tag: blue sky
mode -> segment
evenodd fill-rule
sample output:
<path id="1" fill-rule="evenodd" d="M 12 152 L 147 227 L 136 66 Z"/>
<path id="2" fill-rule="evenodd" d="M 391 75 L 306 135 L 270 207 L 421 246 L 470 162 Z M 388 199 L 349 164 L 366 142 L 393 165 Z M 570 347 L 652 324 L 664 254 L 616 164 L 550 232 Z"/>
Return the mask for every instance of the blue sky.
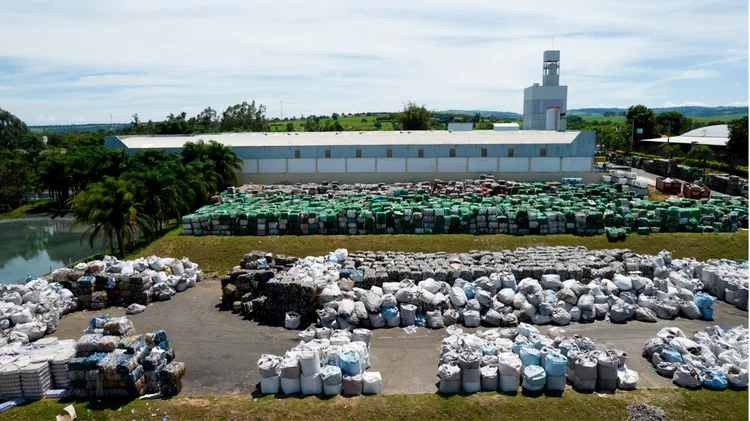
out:
<path id="1" fill-rule="evenodd" d="M 561 83 L 569 86 L 568 108 L 611 106 L 626 107 L 639 102 L 653 107 L 675 105 L 748 105 L 748 2 L 740 0 L 518 1 L 296 1 L 99 0 L 55 2 L 28 0 L 4 4 L 0 20 L 0 39 L 12 41 L 0 43 L 0 105 L 30 124 L 54 124 L 108 122 L 111 114 L 116 122 L 127 122 L 136 111 L 142 120 L 164 118 L 169 112 L 195 114 L 208 106 L 221 110 L 234 103 L 253 100 L 266 105 L 269 117 L 280 116 L 280 100 L 286 116 L 368 111 L 395 111 L 410 99 L 433 109 L 479 109 L 521 112 L 524 87 L 541 81 L 541 53 L 552 45 L 561 51 Z"/>

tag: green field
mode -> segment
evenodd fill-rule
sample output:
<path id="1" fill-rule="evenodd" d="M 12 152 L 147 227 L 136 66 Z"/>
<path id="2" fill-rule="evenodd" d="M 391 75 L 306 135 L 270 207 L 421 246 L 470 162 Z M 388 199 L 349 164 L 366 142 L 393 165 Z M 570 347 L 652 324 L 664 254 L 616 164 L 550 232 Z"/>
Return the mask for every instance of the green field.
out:
<path id="1" fill-rule="evenodd" d="M 73 402 L 79 420 L 284 420 L 300 419 L 309 420 L 410 420 L 495 419 L 510 420 L 628 420 L 628 406 L 635 403 L 645 403 L 657 406 L 664 410 L 668 420 L 720 420 L 724 421 L 747 420 L 748 392 L 728 390 L 721 391 L 674 389 L 640 389 L 633 391 L 619 391 L 615 394 L 578 393 L 569 389 L 559 396 L 539 392 L 531 394 L 524 392 L 512 395 L 486 392 L 465 396 L 460 395 L 445 397 L 435 394 L 361 396 L 349 398 L 341 397 L 308 397 L 294 396 L 282 399 L 270 396 L 256 398 L 248 396 L 212 396 L 190 397 L 180 395 L 168 400 L 97 400 Z M 13 408 L 3 414 L 3 421 L 51 420 L 70 402 L 47 399 Z"/>
<path id="2" fill-rule="evenodd" d="M 748 116 L 748 114 L 726 114 L 724 115 L 720 115 L 708 117 L 687 117 L 690 119 L 698 122 L 721 121 L 727 121 L 739 119 Z M 625 116 L 612 116 L 590 115 L 581 116 L 584 121 L 594 121 L 605 122 L 607 121 L 615 123 L 623 123 L 627 120 Z"/>
<path id="3" fill-rule="evenodd" d="M 656 254 L 663 249 L 671 250 L 675 257 L 693 257 L 699 260 L 706 260 L 710 258 L 726 258 L 736 260 L 748 258 L 748 231 L 732 233 L 663 233 L 644 236 L 631 234 L 625 241 L 613 243 L 607 240 L 604 235 L 588 237 L 575 236 L 569 234 L 534 236 L 446 234 L 436 235 L 375 235 L 353 236 L 338 235 L 324 236 L 320 235 L 302 236 L 183 236 L 181 226 L 142 249 L 130 254 L 128 258 L 153 255 L 164 256 L 186 256 L 200 265 L 204 272 L 223 275 L 239 262 L 246 252 L 257 250 L 300 257 L 324 255 L 337 248 L 346 248 L 350 250 L 421 252 L 467 252 L 471 250 L 499 250 L 538 246 L 584 246 L 590 249 L 628 248 L 640 254 Z"/>
<path id="4" fill-rule="evenodd" d="M 381 122 L 382 127 L 378 129 L 375 125 L 377 117 L 373 116 L 366 117 L 362 116 L 338 117 L 339 122 L 343 127 L 345 131 L 369 131 L 382 130 L 384 131 L 393 130 L 393 126 L 392 122 Z M 303 127 L 306 120 L 298 119 L 279 122 L 271 122 L 270 131 L 275 132 L 283 132 L 287 131 L 287 124 L 290 123 L 294 124 L 294 131 L 304 131 Z M 322 118 L 319 123 L 323 124 L 328 121 L 332 121 L 332 118 Z"/>

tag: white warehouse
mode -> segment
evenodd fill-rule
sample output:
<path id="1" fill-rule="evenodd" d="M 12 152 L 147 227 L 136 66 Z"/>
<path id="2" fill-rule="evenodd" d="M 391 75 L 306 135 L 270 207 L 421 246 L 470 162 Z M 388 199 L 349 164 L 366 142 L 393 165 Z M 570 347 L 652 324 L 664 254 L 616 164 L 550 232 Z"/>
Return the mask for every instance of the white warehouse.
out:
<path id="1" fill-rule="evenodd" d="M 601 176 L 593 171 L 595 133 L 591 131 L 520 131 L 471 130 L 467 131 L 412 131 L 261 133 L 231 133 L 173 136 L 107 136 L 105 146 L 112 148 L 125 148 L 132 154 L 148 149 L 161 149 L 171 152 L 179 152 L 185 143 L 214 140 L 230 147 L 244 160 L 243 169 L 239 176 L 241 182 L 267 183 L 336 181 L 349 183 L 364 182 L 368 183 L 430 180 L 434 179 L 457 180 L 476 177 L 481 174 L 492 174 L 498 179 L 525 181 L 560 181 L 564 177 L 581 177 L 586 183 L 594 182 Z"/>

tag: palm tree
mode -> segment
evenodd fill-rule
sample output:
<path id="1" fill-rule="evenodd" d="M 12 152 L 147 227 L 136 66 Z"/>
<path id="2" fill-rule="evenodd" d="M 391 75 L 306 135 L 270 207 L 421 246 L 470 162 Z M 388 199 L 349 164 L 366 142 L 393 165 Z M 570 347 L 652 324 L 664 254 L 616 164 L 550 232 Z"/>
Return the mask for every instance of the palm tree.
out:
<path id="1" fill-rule="evenodd" d="M 681 152 L 679 145 L 675 144 L 667 143 L 663 143 L 658 147 L 661 151 L 670 161 L 673 157 L 678 156 Z"/>
<path id="2" fill-rule="evenodd" d="M 187 166 L 192 163 L 198 162 L 205 164 L 210 162 L 211 166 L 201 165 L 204 175 L 213 185 L 215 191 L 224 188 L 226 184 L 233 185 L 237 185 L 239 181 L 236 172 L 241 171 L 243 161 L 230 148 L 212 140 L 207 144 L 200 140 L 196 143 L 190 142 L 186 143 L 183 148 L 182 155 L 183 164 Z"/>
<path id="3" fill-rule="evenodd" d="M 709 157 L 713 155 L 711 148 L 705 145 L 696 145 L 689 151 L 688 156 L 689 158 L 701 161 L 702 168 L 705 175 L 706 162 Z"/>
<path id="4" fill-rule="evenodd" d="M 123 259 L 125 255 L 125 241 L 133 241 L 137 230 L 147 235 L 151 233 L 154 222 L 147 216 L 138 212 L 138 204 L 128 182 L 123 179 L 117 179 L 107 176 L 100 182 L 90 184 L 71 201 L 71 210 L 77 215 L 73 227 L 85 225 L 91 225 L 83 235 L 89 234 L 89 242 L 92 246 L 99 233 L 104 233 L 112 246 L 112 236 L 117 238 L 118 256 Z"/>
<path id="5" fill-rule="evenodd" d="M 142 212 L 148 215 L 156 225 L 157 234 L 161 232 L 164 221 L 168 220 L 173 216 L 179 218 L 182 212 L 190 210 L 190 206 L 194 202 L 195 194 L 193 190 L 185 180 L 178 175 L 183 165 L 172 157 L 154 167 L 146 167 L 130 173 L 128 178 L 132 181 L 135 187 L 137 201 Z"/>

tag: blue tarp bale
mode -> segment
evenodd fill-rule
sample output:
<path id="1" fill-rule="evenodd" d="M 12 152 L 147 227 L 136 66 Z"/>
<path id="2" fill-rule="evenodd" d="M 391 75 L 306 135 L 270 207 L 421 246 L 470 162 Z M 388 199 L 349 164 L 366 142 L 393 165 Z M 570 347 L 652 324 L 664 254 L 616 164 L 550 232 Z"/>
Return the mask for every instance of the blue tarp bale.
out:
<path id="1" fill-rule="evenodd" d="M 701 373 L 701 377 L 703 380 L 703 386 L 712 389 L 717 390 L 721 390 L 726 389 L 728 383 L 726 375 L 723 371 L 717 368 L 710 368 L 702 371 Z"/>
<path id="2" fill-rule="evenodd" d="M 546 355 L 544 363 L 544 368 L 547 376 L 557 377 L 566 375 L 567 358 L 559 353 L 552 353 Z"/>
<path id="3" fill-rule="evenodd" d="M 343 374 L 353 376 L 361 373 L 361 369 L 360 358 L 358 353 L 350 350 L 340 354 L 339 361 L 340 367 Z"/>

